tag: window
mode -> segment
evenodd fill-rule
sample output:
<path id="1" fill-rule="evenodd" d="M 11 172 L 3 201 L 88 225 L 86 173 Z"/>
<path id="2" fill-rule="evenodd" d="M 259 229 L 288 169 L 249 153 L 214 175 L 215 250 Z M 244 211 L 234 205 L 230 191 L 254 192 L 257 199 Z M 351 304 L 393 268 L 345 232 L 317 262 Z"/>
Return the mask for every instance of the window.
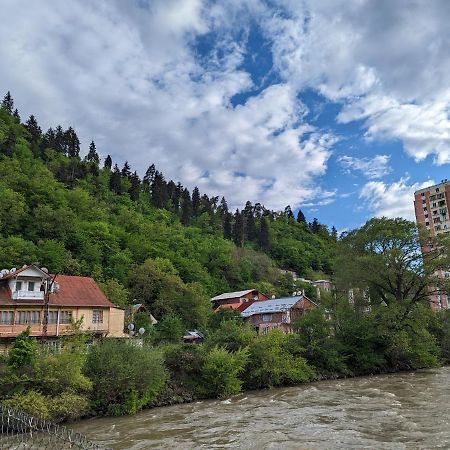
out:
<path id="1" fill-rule="evenodd" d="M 263 322 L 270 322 L 272 319 L 272 314 L 263 314 L 262 317 Z"/>
<path id="2" fill-rule="evenodd" d="M 22 282 L 20 281 L 16 281 L 15 290 L 16 292 L 21 290 L 22 288 Z"/>
<path id="3" fill-rule="evenodd" d="M 440 221 L 440 217 L 437 217 L 433 219 L 434 224 L 435 223 L 439 223 Z"/>
<path id="4" fill-rule="evenodd" d="M 427 211 L 427 207 L 424 207 L 424 211 Z"/>
<path id="5" fill-rule="evenodd" d="M 435 201 L 433 204 L 432 202 L 432 207 L 437 207 L 435 206 L 437 205 Z"/>
<path id="6" fill-rule="evenodd" d="M 103 311 L 101 310 L 93 310 L 92 321 L 92 323 L 103 323 Z"/>
<path id="7" fill-rule="evenodd" d="M 430 197 L 430 201 L 434 201 L 436 199 L 436 195 L 431 195 Z"/>
<path id="8" fill-rule="evenodd" d="M 16 320 L 16 324 L 39 324 L 40 322 L 40 311 L 18 311 L 17 313 Z"/>
<path id="9" fill-rule="evenodd" d="M 34 291 L 35 282 L 28 282 L 28 291 Z"/>
<path id="10" fill-rule="evenodd" d="M 72 315 L 72 311 L 61 311 L 60 316 L 60 323 L 63 324 L 69 324 L 71 323 Z M 100 323 L 104 322 L 103 321 L 102 319 Z"/>
<path id="11" fill-rule="evenodd" d="M 425 218 L 428 218 L 428 214 L 425 214 Z"/>
<path id="12" fill-rule="evenodd" d="M 429 221 L 426 221 L 425 224 L 427 226 L 429 226 Z"/>
<path id="13" fill-rule="evenodd" d="M 422 197 L 426 195 L 425 194 L 423 191 L 421 194 Z"/>
<path id="14" fill-rule="evenodd" d="M 436 188 L 436 192 L 439 192 L 439 188 Z"/>
<path id="15" fill-rule="evenodd" d="M 2 311 L 0 317 L 0 324 L 3 325 L 12 325 L 13 323 L 13 311 Z"/>
<path id="16" fill-rule="evenodd" d="M 437 215 L 438 211 L 437 213 L 437 210 L 434 210 L 433 213 L 433 215 Z"/>
<path id="17" fill-rule="evenodd" d="M 426 204 L 426 200 L 422 200 L 422 203 L 425 204 Z"/>
<path id="18" fill-rule="evenodd" d="M 51 324 L 55 324 L 57 323 L 57 319 L 58 313 L 57 311 L 49 311 L 48 316 L 48 323 Z"/>

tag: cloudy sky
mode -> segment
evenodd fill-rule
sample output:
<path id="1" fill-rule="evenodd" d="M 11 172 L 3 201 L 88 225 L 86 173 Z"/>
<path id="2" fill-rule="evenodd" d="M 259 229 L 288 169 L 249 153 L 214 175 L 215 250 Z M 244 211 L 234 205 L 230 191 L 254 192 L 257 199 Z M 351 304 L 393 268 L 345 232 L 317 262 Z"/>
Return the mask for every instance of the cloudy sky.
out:
<path id="1" fill-rule="evenodd" d="M 109 153 L 120 166 L 126 159 L 141 175 L 152 161 L 168 177 L 213 195 L 225 195 L 232 207 L 241 206 L 248 200 L 262 203 L 271 208 L 301 207 L 309 220 L 317 216 L 321 222 L 343 229 L 358 226 L 373 215 L 413 217 L 412 192 L 425 185 L 450 176 L 450 1 L 444 0 L 320 0 L 236 0 L 218 1 L 196 0 L 63 0 L 0 0 L 3 19 L 0 29 L 0 88 L 11 91 L 23 118 L 34 112 L 43 129 L 59 124 L 76 127 L 85 152 L 92 138 L 103 156 Z"/>

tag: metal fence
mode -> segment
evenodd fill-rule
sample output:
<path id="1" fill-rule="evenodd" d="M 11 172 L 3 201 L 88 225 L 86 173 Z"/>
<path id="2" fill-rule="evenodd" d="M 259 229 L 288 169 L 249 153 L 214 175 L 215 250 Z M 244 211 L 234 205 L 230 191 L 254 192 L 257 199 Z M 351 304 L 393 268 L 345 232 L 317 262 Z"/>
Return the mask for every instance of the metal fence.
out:
<path id="1" fill-rule="evenodd" d="M 41 419 L 34 418 L 23 412 L 0 404 L 0 450 L 46 449 L 57 450 L 73 449 L 90 450 L 109 450 L 92 442 L 83 435 L 64 426 L 55 424 Z"/>

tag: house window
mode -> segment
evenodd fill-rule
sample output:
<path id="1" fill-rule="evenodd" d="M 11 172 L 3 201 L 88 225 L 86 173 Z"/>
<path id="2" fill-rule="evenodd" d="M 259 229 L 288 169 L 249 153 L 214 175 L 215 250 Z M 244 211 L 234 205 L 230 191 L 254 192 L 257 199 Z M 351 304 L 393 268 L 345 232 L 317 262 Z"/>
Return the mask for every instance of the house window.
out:
<path id="1" fill-rule="evenodd" d="M 92 321 L 92 323 L 103 323 L 103 311 L 101 310 L 93 310 Z"/>
<path id="2" fill-rule="evenodd" d="M 61 311 L 60 316 L 60 323 L 63 324 L 69 324 L 71 323 L 72 315 L 72 311 Z"/>
<path id="3" fill-rule="evenodd" d="M 16 318 L 16 324 L 39 324 L 40 322 L 40 311 L 18 311 Z"/>
<path id="4" fill-rule="evenodd" d="M 423 211 L 427 211 L 427 207 L 422 208 L 425 210 Z"/>
<path id="5" fill-rule="evenodd" d="M 56 311 L 49 311 L 48 316 L 48 323 L 51 324 L 56 324 L 57 322 L 58 312 Z"/>
<path id="6" fill-rule="evenodd" d="M 439 192 L 439 188 L 436 188 L 436 192 Z"/>
<path id="7" fill-rule="evenodd" d="M 421 196 L 425 196 L 425 193 L 423 192 L 422 191 Z"/>
<path id="8" fill-rule="evenodd" d="M 0 317 L 0 324 L 3 325 L 12 325 L 13 323 L 13 311 L 2 311 Z"/>
<path id="9" fill-rule="evenodd" d="M 425 214 L 425 218 L 428 218 L 428 214 Z"/>
<path id="10" fill-rule="evenodd" d="M 270 322 L 272 319 L 272 314 L 263 314 L 262 317 L 263 322 Z"/>
<path id="11" fill-rule="evenodd" d="M 34 291 L 35 282 L 28 282 L 28 291 Z"/>
<path id="12" fill-rule="evenodd" d="M 422 200 L 422 203 L 425 204 L 426 204 L 426 200 Z"/>
<path id="13" fill-rule="evenodd" d="M 21 290 L 22 288 L 22 281 L 16 281 L 15 290 L 16 292 Z"/>

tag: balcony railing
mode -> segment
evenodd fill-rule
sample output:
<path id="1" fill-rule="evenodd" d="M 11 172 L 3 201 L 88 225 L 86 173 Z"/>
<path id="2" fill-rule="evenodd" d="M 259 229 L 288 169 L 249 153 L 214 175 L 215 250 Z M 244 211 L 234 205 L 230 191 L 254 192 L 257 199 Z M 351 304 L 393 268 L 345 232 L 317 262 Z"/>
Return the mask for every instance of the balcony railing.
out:
<path id="1" fill-rule="evenodd" d="M 44 298 L 44 292 L 40 291 L 24 291 L 20 290 L 12 293 L 12 295 L 13 299 L 18 300 L 43 300 Z"/>

